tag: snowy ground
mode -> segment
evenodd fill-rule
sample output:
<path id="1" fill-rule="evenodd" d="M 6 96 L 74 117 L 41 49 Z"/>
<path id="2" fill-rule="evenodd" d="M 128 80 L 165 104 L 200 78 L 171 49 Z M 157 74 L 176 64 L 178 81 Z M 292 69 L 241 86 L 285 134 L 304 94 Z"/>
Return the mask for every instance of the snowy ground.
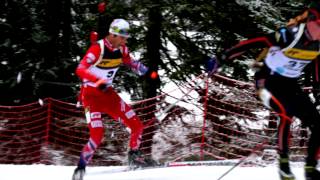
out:
<path id="1" fill-rule="evenodd" d="M 85 175 L 84 180 L 217 180 L 222 174 L 228 170 L 232 166 L 194 166 L 172 167 L 142 170 L 128 171 L 126 172 L 120 171 L 126 167 L 118 166 L 114 166 L 112 167 L 88 167 L 86 177 Z M 72 173 L 75 167 L 71 166 L 25 165 L 0 165 L 0 180 L 71 180 Z M 237 167 L 221 180 L 279 180 L 276 166 L 271 166 L 262 168 L 256 167 Z M 297 180 L 305 180 L 303 176 L 303 168 L 295 167 L 294 166 L 293 171 L 296 176 Z"/>

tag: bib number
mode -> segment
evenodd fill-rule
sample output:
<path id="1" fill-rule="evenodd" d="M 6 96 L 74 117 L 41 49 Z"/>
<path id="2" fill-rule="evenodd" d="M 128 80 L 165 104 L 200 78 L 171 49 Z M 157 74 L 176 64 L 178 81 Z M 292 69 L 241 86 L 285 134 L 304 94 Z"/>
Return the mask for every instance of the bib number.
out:
<path id="1" fill-rule="evenodd" d="M 114 71 L 109 71 L 106 76 L 108 78 L 109 78 L 113 77 L 114 73 Z"/>
<path id="2" fill-rule="evenodd" d="M 302 71 L 304 68 L 308 63 L 309 62 L 300 62 L 293 60 L 291 60 L 287 62 L 284 66 L 284 68 L 289 69 L 287 70 L 298 71 Z"/>

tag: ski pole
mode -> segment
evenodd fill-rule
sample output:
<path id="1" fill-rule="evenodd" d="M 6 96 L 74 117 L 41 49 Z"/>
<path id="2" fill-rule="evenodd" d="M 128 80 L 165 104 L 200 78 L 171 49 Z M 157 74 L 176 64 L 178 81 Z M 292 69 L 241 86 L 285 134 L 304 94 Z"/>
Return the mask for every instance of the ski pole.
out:
<path id="1" fill-rule="evenodd" d="M 239 162 L 238 162 L 228 170 L 220 176 L 217 180 L 220 180 L 227 175 L 234 169 L 239 166 L 239 165 L 243 163 L 253 154 L 257 151 L 261 149 L 261 147 L 262 149 L 264 145 L 268 143 L 268 140 L 265 141 L 258 146 L 256 146 L 256 148 L 251 151 L 249 155 L 239 160 Z M 274 138 L 276 135 L 276 133 L 274 133 L 274 135 L 270 138 Z"/>
<path id="2" fill-rule="evenodd" d="M 228 174 L 234 169 L 244 162 L 253 154 L 264 147 L 264 145 L 268 143 L 268 140 L 265 141 L 257 146 L 251 151 L 249 155 L 239 160 L 239 162 L 237 163 L 224 173 L 216 180 L 220 180 Z M 278 114 L 281 118 L 280 117 L 280 122 L 281 120 L 288 121 L 291 123 L 292 121 L 293 120 L 289 117 L 285 115 L 284 111 Z M 270 139 L 274 138 L 277 134 L 278 133 L 274 133 L 271 137 Z M 281 104 L 277 104 L 279 105 L 283 108 Z M 279 103 L 277 100 L 276 103 Z M 272 99 L 275 100 L 275 98 Z"/>

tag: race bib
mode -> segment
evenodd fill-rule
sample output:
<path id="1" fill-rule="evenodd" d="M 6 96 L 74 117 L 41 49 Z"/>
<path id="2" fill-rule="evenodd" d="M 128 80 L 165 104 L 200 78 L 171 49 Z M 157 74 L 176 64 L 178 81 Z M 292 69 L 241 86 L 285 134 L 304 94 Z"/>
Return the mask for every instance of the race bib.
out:
<path id="1" fill-rule="evenodd" d="M 317 58 L 317 55 L 318 57 L 320 53 L 317 51 L 305 50 L 294 48 L 290 48 L 283 51 L 285 52 L 283 52 L 287 57 L 295 59 L 306 60 L 313 60 Z"/>
<path id="2" fill-rule="evenodd" d="M 291 78 L 296 78 L 300 76 L 305 66 L 311 62 L 310 60 L 302 60 L 289 58 L 283 54 L 283 53 L 280 48 L 276 47 L 269 48 L 269 52 L 265 60 L 266 65 L 273 71 L 283 76 Z"/>

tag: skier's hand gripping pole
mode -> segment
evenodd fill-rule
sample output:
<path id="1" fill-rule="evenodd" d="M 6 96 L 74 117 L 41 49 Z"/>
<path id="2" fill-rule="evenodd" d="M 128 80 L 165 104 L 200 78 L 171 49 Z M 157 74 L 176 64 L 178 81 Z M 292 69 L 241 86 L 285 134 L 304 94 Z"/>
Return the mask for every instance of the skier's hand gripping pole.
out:
<path id="1" fill-rule="evenodd" d="M 217 57 L 214 56 L 206 60 L 206 65 L 205 63 L 206 71 L 208 74 L 208 76 L 212 76 L 215 72 L 216 74 L 216 72 L 218 68 L 218 61 Z"/>

